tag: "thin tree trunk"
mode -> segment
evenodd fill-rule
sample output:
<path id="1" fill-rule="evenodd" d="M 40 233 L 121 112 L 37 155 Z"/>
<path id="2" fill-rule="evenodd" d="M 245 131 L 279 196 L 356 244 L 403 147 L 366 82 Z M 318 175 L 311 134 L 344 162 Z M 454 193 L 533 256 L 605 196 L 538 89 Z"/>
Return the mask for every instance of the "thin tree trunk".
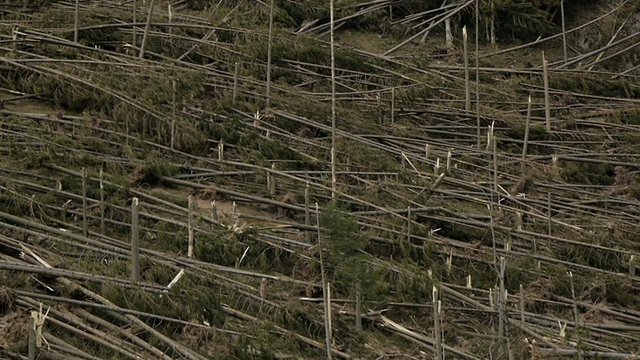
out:
<path id="1" fill-rule="evenodd" d="M 327 355 L 327 359 L 332 360 L 331 335 L 329 314 L 328 305 L 328 291 L 329 291 L 324 267 L 323 248 L 322 246 L 319 213 L 320 215 L 318 203 L 315 204 L 316 210 L 318 244 L 320 253 L 319 254 L 322 287 L 323 291 L 324 320 L 325 330 L 325 338 Z"/>
<path id="2" fill-rule="evenodd" d="M 132 249 L 131 253 L 132 263 L 131 274 L 131 278 L 134 283 L 138 283 L 140 281 L 139 262 L 139 223 L 138 208 L 139 202 L 138 198 L 133 198 L 132 205 L 131 214 L 132 218 L 131 223 L 131 243 Z"/>
<path id="3" fill-rule="evenodd" d="M 443 355 L 442 336 L 441 328 L 440 311 L 441 302 L 440 302 L 437 288 L 433 285 L 432 292 L 432 302 L 434 322 L 435 353 L 435 359 L 440 360 L 444 359 Z"/>
<path id="4" fill-rule="evenodd" d="M 132 51 L 136 52 L 134 51 L 137 46 L 137 29 L 136 25 L 137 19 L 137 0 L 133 0 L 132 9 L 132 19 L 133 23 L 132 30 L 132 43 L 133 47 Z M 135 53 L 131 54 L 135 56 Z"/>
<path id="5" fill-rule="evenodd" d="M 407 240 L 409 246 L 411 243 L 411 206 L 407 207 Z"/>
<path id="6" fill-rule="evenodd" d="M 139 58 L 142 59 L 144 58 L 144 54 L 146 46 L 148 39 L 148 32 L 149 34 L 151 20 L 153 13 L 155 2 L 155 0 L 151 0 L 151 1 L 146 22 L 145 26 L 145 30 L 143 34 L 142 45 L 141 43 L 140 49 Z"/>
<path id="7" fill-rule="evenodd" d="M 525 129 L 521 162 L 521 170 L 524 174 L 526 167 L 526 159 L 527 153 L 528 143 L 530 128 L 530 123 L 532 107 L 532 102 L 531 95 L 529 95 L 528 100 L 528 105 L 526 118 Z"/>
<path id="8" fill-rule="evenodd" d="M 170 136 L 170 149 L 173 150 L 175 149 L 176 126 L 177 108 L 177 103 L 176 84 L 176 80 L 172 78 L 172 114 L 173 116 L 171 121 Z"/>
<path id="9" fill-rule="evenodd" d="M 391 91 L 391 108 L 390 119 L 391 125 L 393 125 L 395 121 L 395 88 L 392 88 Z"/>
<path id="10" fill-rule="evenodd" d="M 331 176 L 332 200 L 336 200 L 336 189 L 337 185 L 336 174 L 336 94 L 335 62 L 334 35 L 334 0 L 330 0 L 330 41 L 331 63 L 331 82 L 332 90 L 331 101 L 332 105 L 331 116 Z"/>
<path id="11" fill-rule="evenodd" d="M 189 195 L 188 198 L 188 248 L 187 257 L 193 258 L 194 254 L 195 246 L 194 236 L 193 221 L 193 202 L 192 195 Z"/>
<path id="12" fill-rule="evenodd" d="M 305 225 L 310 226 L 310 207 L 309 209 L 310 203 L 310 185 L 308 181 L 305 187 L 304 200 L 305 205 L 304 209 L 305 217 Z M 310 242 L 311 238 L 311 233 L 308 231 L 305 232 L 307 242 Z"/>
<path id="13" fill-rule="evenodd" d="M 463 46 L 464 68 L 465 94 L 465 109 L 468 113 L 471 109 L 470 88 L 469 69 L 468 52 L 467 29 L 465 25 L 463 28 Z"/>
<path id="14" fill-rule="evenodd" d="M 550 113 L 550 106 L 549 83 L 548 68 L 548 64 L 543 51 L 542 55 L 543 67 L 543 76 L 544 90 L 545 112 L 545 116 L 546 128 L 547 132 L 551 132 Z"/>
<path id="15" fill-rule="evenodd" d="M 447 50 L 452 50 L 453 46 L 453 37 L 451 27 L 451 21 L 448 17 L 445 21 L 445 36 L 446 46 Z"/>
<path id="16" fill-rule="evenodd" d="M 78 41 L 79 36 L 78 32 L 79 24 L 79 0 L 76 0 L 75 2 L 74 21 L 74 42 L 77 43 Z"/>
<path id="17" fill-rule="evenodd" d="M 266 107 L 270 107 L 271 103 L 270 104 L 271 96 L 270 92 L 271 88 L 271 76 L 272 54 L 273 30 L 273 20 L 274 0 L 270 1 L 269 19 L 268 42 L 267 67 L 266 92 Z"/>
<path id="18" fill-rule="evenodd" d="M 82 171 L 82 217 L 83 237 L 87 237 L 88 233 L 87 212 L 87 207 L 86 182 L 87 178 L 86 174 L 86 170 L 83 166 Z"/>
<path id="19" fill-rule="evenodd" d="M 105 198 L 103 178 L 104 176 L 103 168 L 102 167 L 100 168 L 99 177 L 100 200 L 100 224 L 101 234 L 105 236 L 105 207 L 106 209 L 105 202 Z"/>
<path id="20" fill-rule="evenodd" d="M 476 0 L 475 5 L 475 78 L 476 82 L 475 86 L 476 98 L 476 102 L 475 106 L 476 112 L 477 139 L 477 149 L 480 150 L 481 148 L 481 126 L 480 115 L 479 96 L 480 98 L 479 89 L 479 1 L 481 0 Z"/>
<path id="21" fill-rule="evenodd" d="M 356 330 L 359 334 L 363 331 L 362 322 L 362 313 L 361 304 L 362 298 L 361 283 L 358 281 L 356 285 L 356 306 L 355 310 L 356 314 L 355 318 L 356 324 Z"/>
<path id="22" fill-rule="evenodd" d="M 238 62 L 235 62 L 234 71 L 234 78 L 232 98 L 232 104 L 235 105 L 236 103 L 237 98 L 238 78 L 239 66 Z"/>
<path id="23" fill-rule="evenodd" d="M 499 318 L 498 335 L 501 340 L 500 341 L 501 345 L 503 343 L 502 339 L 504 339 L 505 333 L 505 280 L 504 282 L 505 268 L 506 266 L 504 257 L 500 257 L 499 280 L 499 285 L 500 287 L 498 295 L 498 302 L 497 302 L 499 314 Z"/>
<path id="24" fill-rule="evenodd" d="M 563 47 L 564 63 L 566 63 L 568 58 L 567 51 L 566 31 L 565 26 L 565 19 L 564 4 L 564 0 L 560 0 L 561 13 L 562 33 Z"/>
<path id="25" fill-rule="evenodd" d="M 577 356 L 579 360 L 583 360 L 583 356 L 581 346 L 581 336 L 579 331 L 580 327 L 578 313 L 578 307 L 575 292 L 573 277 L 571 270 L 568 274 L 570 281 L 570 286 L 573 309 L 574 320 L 575 326 L 575 331 L 577 338 L 577 350 L 578 348 Z"/>

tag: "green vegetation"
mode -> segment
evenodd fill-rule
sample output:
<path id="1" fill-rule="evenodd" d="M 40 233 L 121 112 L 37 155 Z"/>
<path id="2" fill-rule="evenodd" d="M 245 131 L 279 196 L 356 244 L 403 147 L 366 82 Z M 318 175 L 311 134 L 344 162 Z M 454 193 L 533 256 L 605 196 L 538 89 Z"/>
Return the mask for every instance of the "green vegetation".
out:
<path id="1" fill-rule="evenodd" d="M 480 2 L 478 15 L 472 2 L 413 1 L 360 3 L 335 0 L 335 84 L 332 80 L 328 2 L 275 0 L 273 42 L 268 37 L 269 2 L 236 1 L 172 3 L 156 2 L 143 57 L 139 56 L 149 2 L 137 2 L 136 37 L 133 41 L 132 4 L 79 3 L 79 43 L 73 43 L 73 4 L 45 1 L 7 3 L 2 10 L 5 55 L 0 70 L 0 266 L 0 317 L 0 345 L 0 356 L 26 356 L 25 330 L 30 311 L 52 307 L 44 332 L 60 340 L 49 355 L 85 357 L 77 349 L 101 358 L 157 357 L 234 359 L 319 358 L 325 356 L 324 280 L 331 284 L 331 344 L 336 358 L 418 357 L 433 351 L 433 289 L 439 290 L 444 343 L 467 357 L 506 359 L 510 347 L 514 358 L 555 357 L 543 339 L 565 350 L 576 346 L 585 351 L 615 350 L 620 357 L 632 353 L 639 302 L 636 229 L 640 182 L 638 178 L 640 113 L 633 36 L 598 52 L 615 33 L 615 42 L 633 34 L 633 24 L 620 20 L 638 9 L 635 1 L 567 36 L 568 60 L 564 60 L 562 37 L 531 43 L 537 38 L 560 34 L 560 0 Z M 604 15 L 597 2 L 564 1 L 568 31 Z M 132 199 L 139 198 L 140 283 L 131 280 Z M 469 29 L 470 107 L 466 107 L 461 27 Z M 443 22 L 424 35 L 420 32 L 450 14 L 454 47 L 446 48 Z M 549 127 L 546 115 L 541 51 L 549 62 Z M 505 335 L 499 339 L 500 295 L 506 296 Z M 335 198 L 331 188 L 332 143 L 336 162 Z M 568 322 L 565 337 L 557 336 L 556 323 Z M 475 35 L 479 37 L 476 105 Z M 525 125 L 529 95 L 532 103 L 530 127 Z M 356 331 L 356 312 L 362 314 L 363 331 Z M 500 258 L 505 258 L 505 279 L 500 278 Z M 525 163 L 521 164 L 526 132 L 528 139 Z M 492 23 L 498 42 L 490 44 Z M 614 336 L 608 328 L 624 324 Z M 579 324 L 573 326 L 575 303 Z M 137 316 L 143 324 L 120 315 Z M 336 139 L 331 128 L 334 109 Z"/>

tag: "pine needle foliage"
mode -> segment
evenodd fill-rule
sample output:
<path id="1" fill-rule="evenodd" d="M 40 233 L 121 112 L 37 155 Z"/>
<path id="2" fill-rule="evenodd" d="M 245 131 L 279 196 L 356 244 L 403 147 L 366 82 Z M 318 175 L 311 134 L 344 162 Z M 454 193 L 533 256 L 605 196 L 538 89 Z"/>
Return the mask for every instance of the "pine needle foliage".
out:
<path id="1" fill-rule="evenodd" d="M 325 261 L 325 268 L 329 279 L 336 287 L 338 291 L 343 292 L 347 295 L 354 295 L 356 284 L 361 283 L 362 295 L 371 300 L 380 299 L 382 295 L 381 273 L 371 262 L 369 255 L 362 251 L 367 245 L 369 241 L 367 235 L 361 231 L 356 217 L 334 206 L 330 206 L 321 213 L 320 222 L 322 227 L 323 243 L 328 249 L 329 253 Z"/>
<path id="2" fill-rule="evenodd" d="M 519 38 L 524 39 L 535 38 L 539 36 L 545 36 L 551 33 L 556 27 L 552 17 L 555 6 L 559 6 L 559 2 L 555 1 L 502 0 L 504 1 L 495 1 L 492 9 L 485 3 L 484 10 L 486 14 L 492 14 L 495 18 L 498 36 Z"/>

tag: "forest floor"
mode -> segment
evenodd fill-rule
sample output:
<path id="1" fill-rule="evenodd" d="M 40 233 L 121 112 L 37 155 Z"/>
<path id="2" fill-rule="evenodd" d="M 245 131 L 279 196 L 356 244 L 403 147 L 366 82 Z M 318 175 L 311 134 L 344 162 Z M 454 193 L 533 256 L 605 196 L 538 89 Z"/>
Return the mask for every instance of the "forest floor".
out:
<path id="1" fill-rule="evenodd" d="M 334 50 L 331 46 L 328 2 L 277 0 L 273 9 L 265 1 L 81 2 L 42 1 L 4 2 L 0 15 L 0 358 L 101 359 L 318 359 L 445 359 L 640 358 L 640 243 L 637 239 L 640 205 L 640 102 L 637 5 L 592 0 L 586 8 L 567 3 L 564 37 L 556 7 L 530 14 L 505 0 L 495 12 L 496 42 L 491 44 L 491 12 L 481 0 L 477 49 L 474 1 L 443 3 L 381 0 L 358 4 L 336 1 Z M 444 19 L 451 18 L 452 45 L 446 46 Z M 466 47 L 461 23 L 469 29 Z"/>

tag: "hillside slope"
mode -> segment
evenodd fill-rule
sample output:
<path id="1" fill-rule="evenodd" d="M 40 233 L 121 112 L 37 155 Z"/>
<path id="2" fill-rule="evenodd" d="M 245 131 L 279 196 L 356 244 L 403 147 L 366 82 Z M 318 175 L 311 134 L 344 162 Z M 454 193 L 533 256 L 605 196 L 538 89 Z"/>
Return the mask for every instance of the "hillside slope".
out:
<path id="1" fill-rule="evenodd" d="M 551 1 L 522 2 L 377 0 L 364 3 L 336 0 L 332 52 L 329 1 L 241 1 L 83 1 L 23 0 L 0 4 L 0 153 L 0 356 L 20 360 L 37 351 L 41 358 L 78 359 L 248 359 L 252 358 L 431 359 L 640 358 L 640 243 L 637 238 L 640 215 L 640 90 L 638 83 L 639 2 Z M 29 333 L 33 315 L 39 330 Z M 30 348 L 28 338 L 43 340 Z"/>

